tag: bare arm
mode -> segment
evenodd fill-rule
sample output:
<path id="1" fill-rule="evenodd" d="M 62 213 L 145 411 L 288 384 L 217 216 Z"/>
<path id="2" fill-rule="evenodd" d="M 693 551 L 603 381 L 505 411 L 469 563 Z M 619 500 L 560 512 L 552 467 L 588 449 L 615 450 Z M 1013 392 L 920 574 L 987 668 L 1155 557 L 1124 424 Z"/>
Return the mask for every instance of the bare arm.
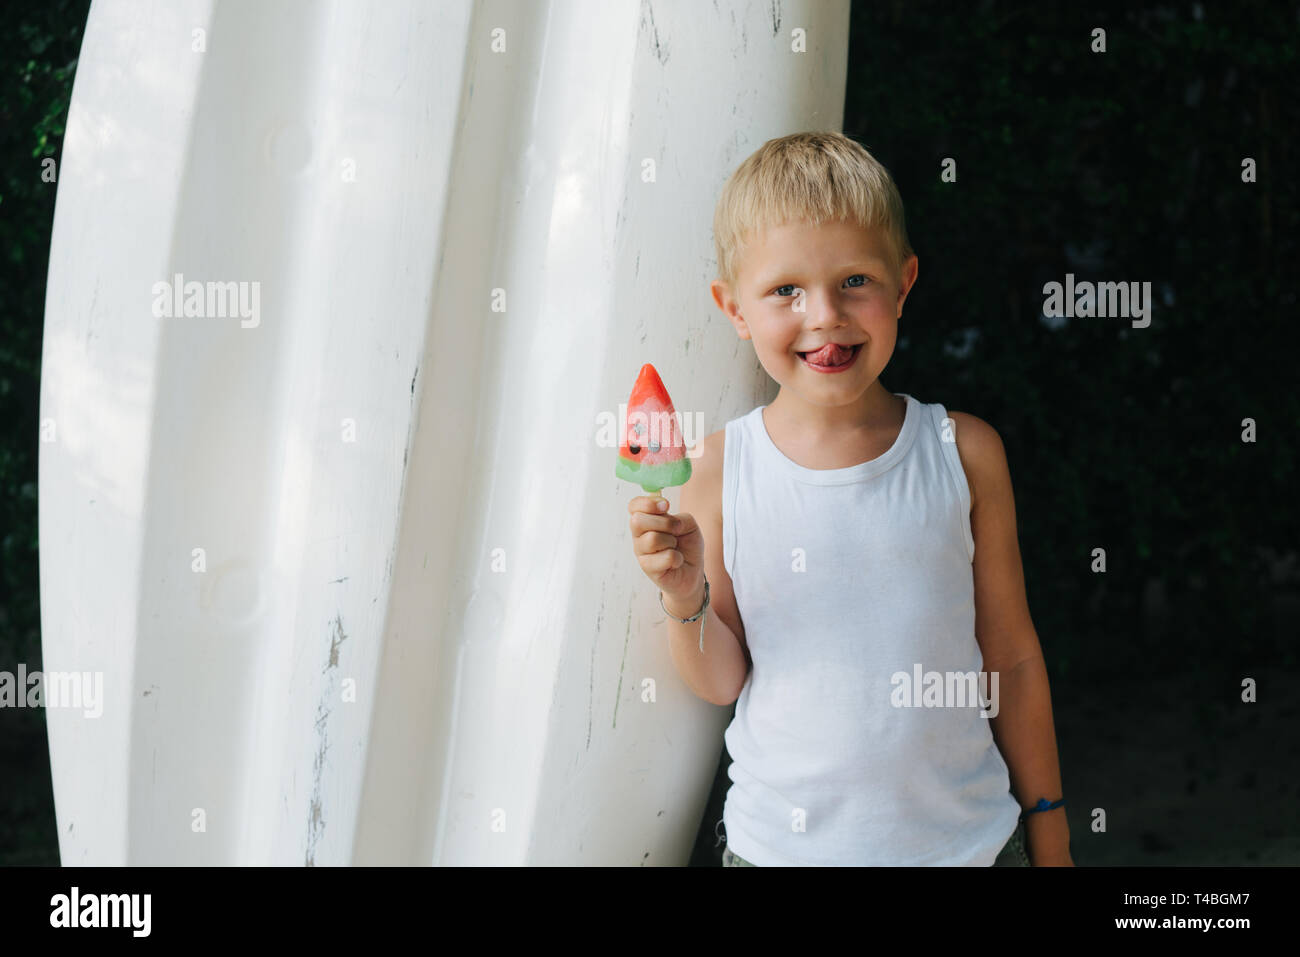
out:
<path id="1" fill-rule="evenodd" d="M 636 549 L 643 569 L 662 590 L 664 607 L 679 618 L 694 616 L 703 605 L 705 573 L 709 581 L 710 605 L 704 617 L 702 650 L 700 621 L 684 623 L 665 617 L 672 658 L 679 675 L 696 696 L 723 707 L 736 701 L 748 674 L 750 663 L 730 578 L 723 565 L 721 530 L 721 464 L 723 433 L 719 430 L 702 441 L 700 455 L 692 461 L 693 478 L 682 488 L 681 511 L 675 515 L 654 512 L 648 495 L 633 499 L 629 506 Z"/>
<path id="2" fill-rule="evenodd" d="M 1012 791 L 1024 809 L 1045 797 L 1050 801 L 1063 796 L 1047 672 L 1039 640 L 1030 617 L 1017 534 L 1013 491 L 1004 448 L 996 431 L 983 420 L 961 413 L 953 413 L 958 450 L 972 492 L 971 524 L 975 547 L 973 566 L 976 613 L 976 633 L 986 672 L 999 675 L 997 713 L 990 720 L 995 741 L 1007 764 Z M 1069 849 L 1069 833 L 1064 806 L 1030 815 L 1024 820 L 1031 861 L 1034 866 L 1073 865 Z"/>
<path id="3" fill-rule="evenodd" d="M 735 702 L 748 671 L 748 663 L 739 639 L 733 630 L 718 614 L 712 600 L 715 580 L 710 576 L 711 603 L 705 618 L 703 637 L 703 652 L 700 651 L 700 622 L 684 624 L 671 618 L 666 619 L 672 658 L 680 676 L 697 696 L 716 705 L 725 706 Z M 697 594 L 682 601 L 680 607 L 666 595 L 663 602 L 669 611 L 679 617 L 688 617 L 698 611 L 703 600 L 703 584 Z"/>

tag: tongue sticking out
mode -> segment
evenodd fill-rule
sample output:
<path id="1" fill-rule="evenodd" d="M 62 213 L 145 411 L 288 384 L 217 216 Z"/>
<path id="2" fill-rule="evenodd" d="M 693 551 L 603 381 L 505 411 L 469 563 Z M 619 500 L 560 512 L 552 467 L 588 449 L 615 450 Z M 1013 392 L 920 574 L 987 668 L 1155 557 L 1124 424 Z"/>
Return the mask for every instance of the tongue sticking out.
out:
<path id="1" fill-rule="evenodd" d="M 836 366 L 847 362 L 852 353 L 852 349 L 848 347 L 843 347 L 833 343 L 829 343 L 815 352 L 806 353 L 806 359 L 811 363 L 824 366 Z"/>

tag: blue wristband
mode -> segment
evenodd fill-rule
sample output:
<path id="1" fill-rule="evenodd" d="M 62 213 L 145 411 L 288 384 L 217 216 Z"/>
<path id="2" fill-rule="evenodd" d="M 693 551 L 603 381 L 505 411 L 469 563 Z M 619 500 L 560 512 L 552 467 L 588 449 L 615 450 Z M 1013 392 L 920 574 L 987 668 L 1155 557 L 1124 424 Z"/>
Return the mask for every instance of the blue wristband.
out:
<path id="1" fill-rule="evenodd" d="M 1049 803 L 1045 798 L 1040 798 L 1034 807 L 1022 810 L 1019 820 L 1023 821 L 1027 815 L 1034 813 L 1050 810 L 1064 805 L 1064 798 Z"/>

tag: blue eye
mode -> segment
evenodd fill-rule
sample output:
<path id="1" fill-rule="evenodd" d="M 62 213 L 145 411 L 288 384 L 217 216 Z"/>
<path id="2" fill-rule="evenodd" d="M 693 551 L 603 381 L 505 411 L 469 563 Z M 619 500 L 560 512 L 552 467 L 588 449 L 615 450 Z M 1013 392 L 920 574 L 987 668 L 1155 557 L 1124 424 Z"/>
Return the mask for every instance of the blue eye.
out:
<path id="1" fill-rule="evenodd" d="M 863 274 L 855 274 L 844 281 L 849 284 L 849 288 L 862 288 L 871 280 Z M 787 284 L 774 288 L 773 293 L 779 297 L 786 297 L 794 295 L 793 289 L 799 288 L 793 284 Z M 859 279 L 862 283 L 852 283 L 853 279 Z M 783 292 L 783 290 L 792 290 L 789 292 Z"/>

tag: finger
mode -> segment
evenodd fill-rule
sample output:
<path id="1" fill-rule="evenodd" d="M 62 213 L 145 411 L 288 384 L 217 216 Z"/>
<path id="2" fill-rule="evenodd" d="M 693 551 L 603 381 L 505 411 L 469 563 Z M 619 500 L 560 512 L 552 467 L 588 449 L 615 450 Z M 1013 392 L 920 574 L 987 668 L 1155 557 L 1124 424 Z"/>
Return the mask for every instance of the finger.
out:
<path id="1" fill-rule="evenodd" d="M 653 515 L 666 513 L 668 506 L 667 500 L 661 497 L 654 497 L 647 495 L 635 496 L 628 502 L 628 512 L 639 512 Z"/>
<path id="2" fill-rule="evenodd" d="M 684 559 L 680 558 L 681 553 L 670 548 L 640 557 L 640 565 L 646 573 L 656 576 L 661 575 L 676 568 Z"/>
<path id="3" fill-rule="evenodd" d="M 672 530 L 680 532 L 691 530 L 698 527 L 695 517 L 691 513 L 683 512 L 669 517 L 675 519 L 675 524 Z"/>
<path id="4" fill-rule="evenodd" d="M 674 517 L 664 515 L 653 515 L 634 511 L 629 520 L 629 524 L 635 535 L 648 531 L 658 531 L 671 532 L 674 527 Z"/>
<path id="5" fill-rule="evenodd" d="M 677 537 L 665 533 L 654 531 L 648 531 L 634 538 L 634 553 L 641 555 L 647 555 L 667 549 L 677 548 Z"/>

